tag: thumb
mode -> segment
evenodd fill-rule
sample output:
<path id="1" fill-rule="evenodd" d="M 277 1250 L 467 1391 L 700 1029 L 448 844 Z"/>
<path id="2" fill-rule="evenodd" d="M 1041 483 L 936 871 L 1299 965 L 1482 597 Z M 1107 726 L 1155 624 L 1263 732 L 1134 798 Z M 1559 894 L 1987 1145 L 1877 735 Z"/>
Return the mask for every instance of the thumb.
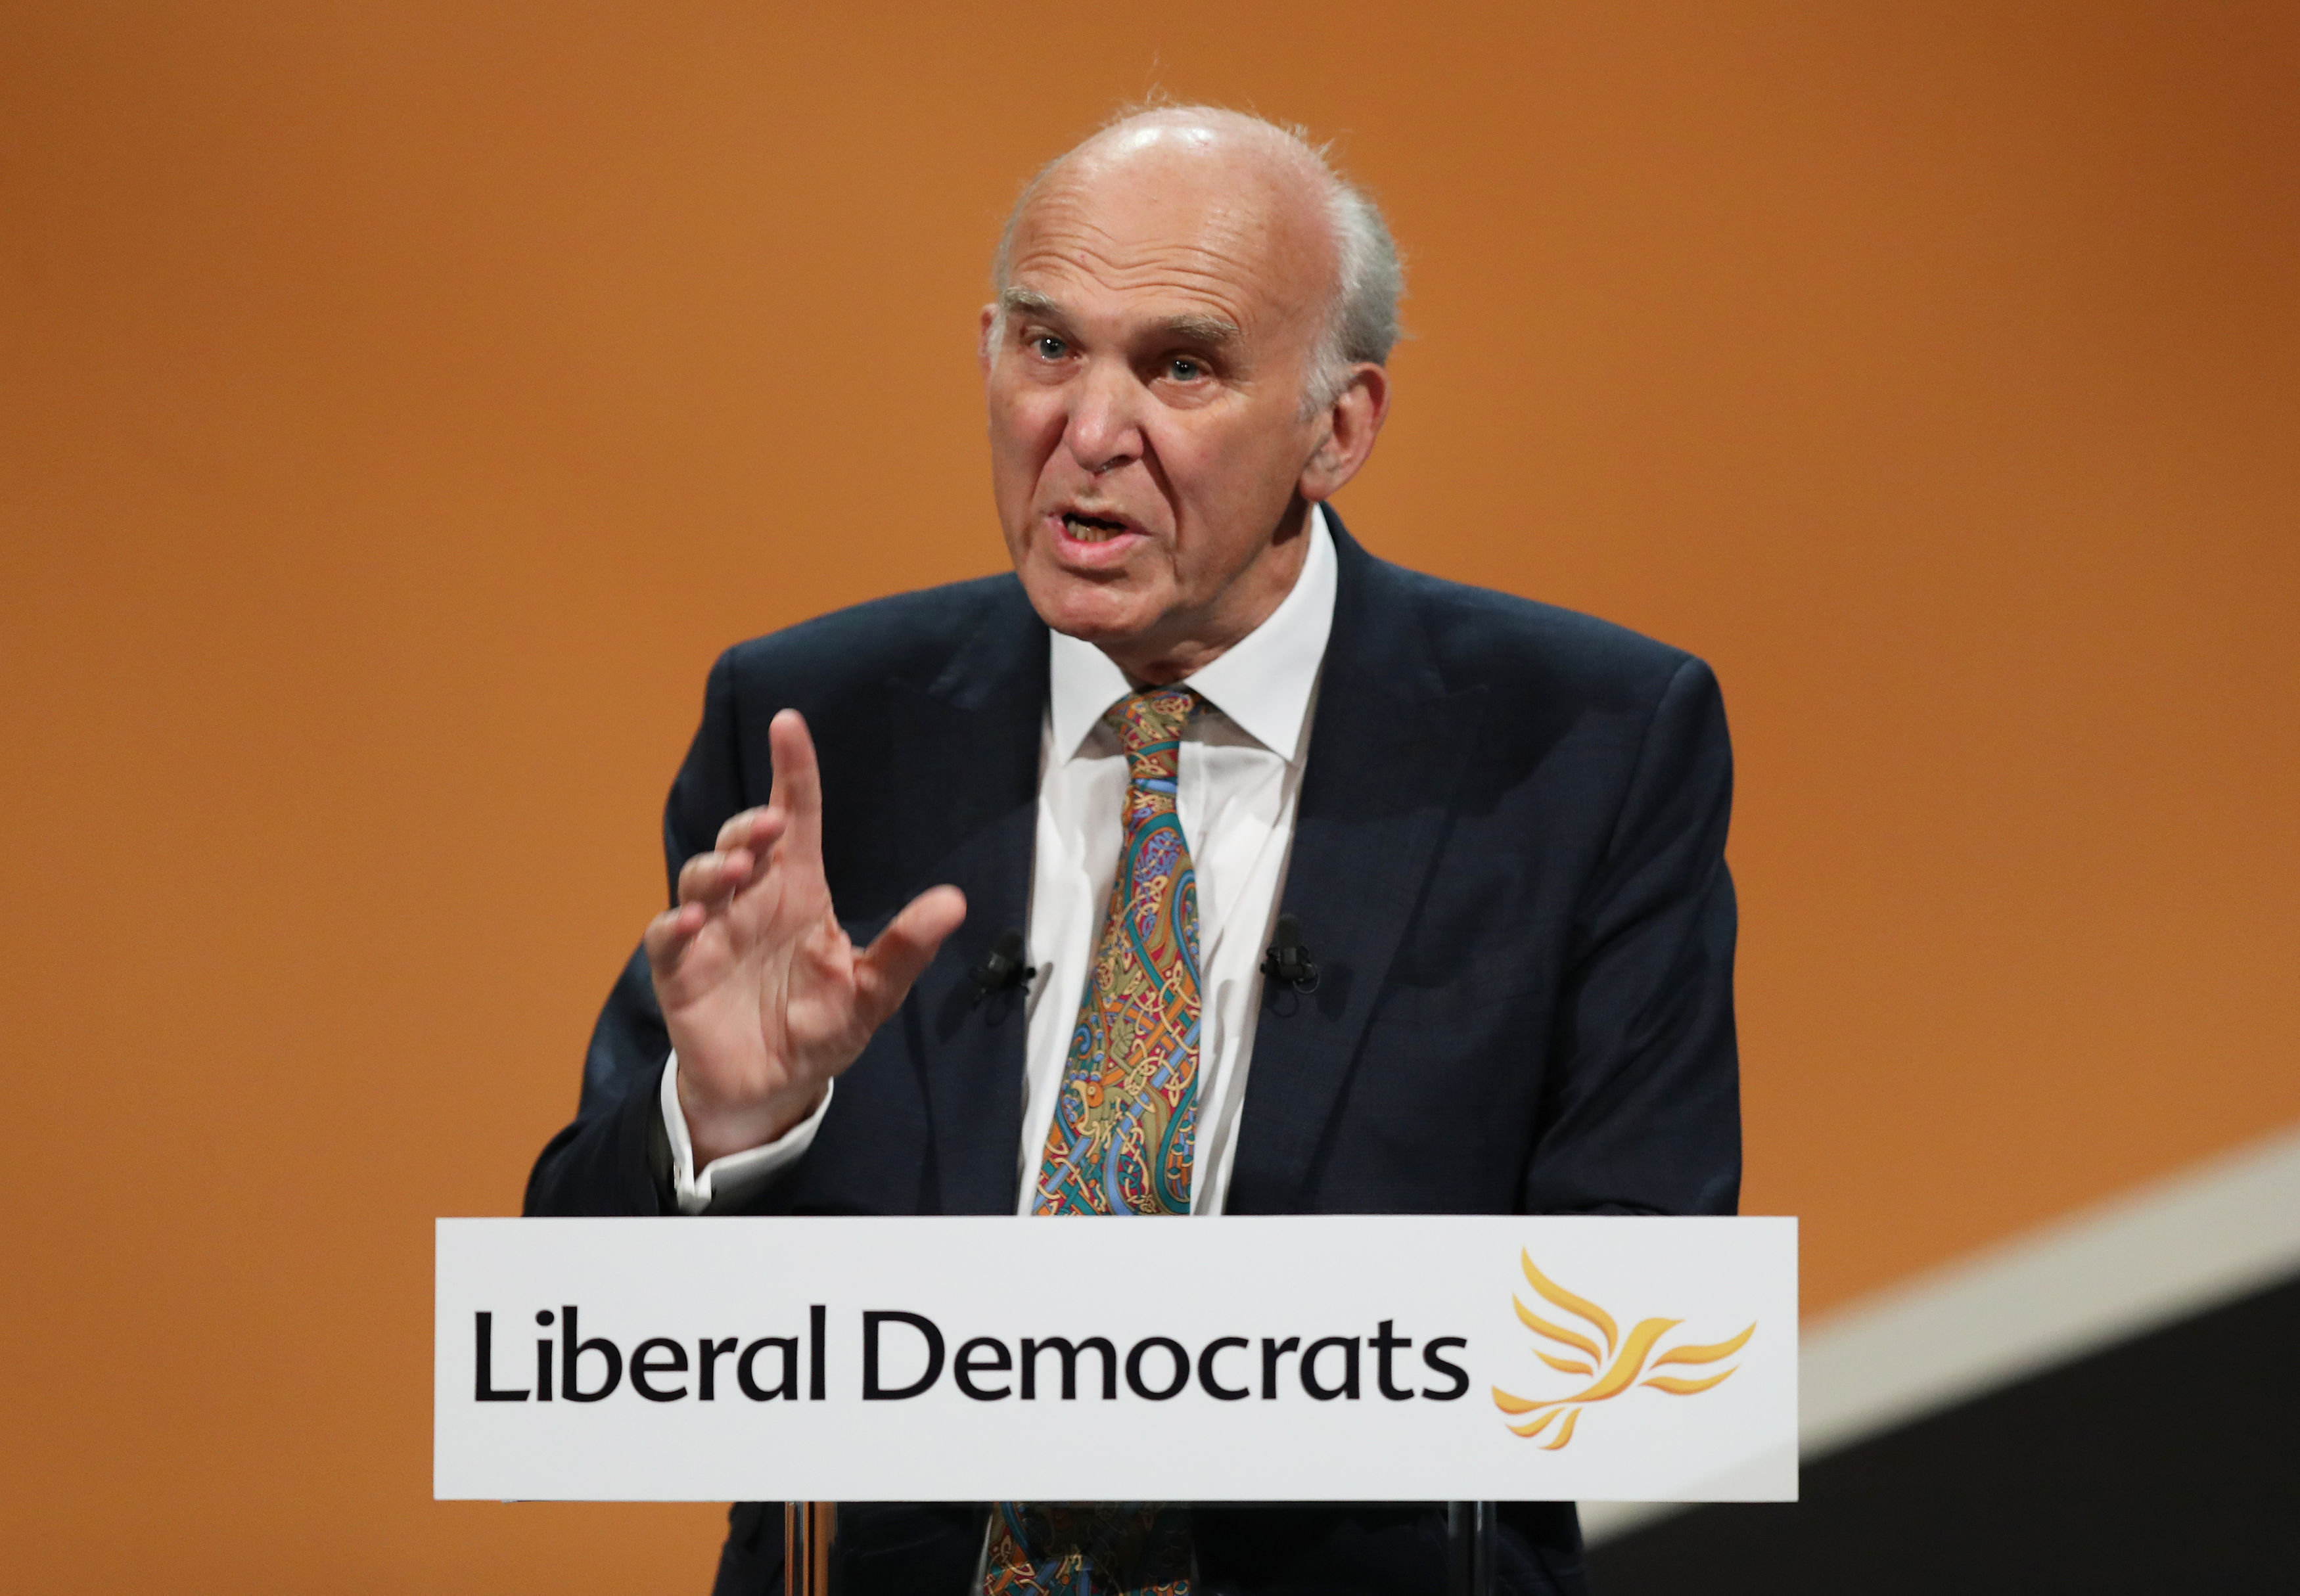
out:
<path id="1" fill-rule="evenodd" d="M 856 960 L 855 974 L 858 1004 L 868 1025 L 873 1029 L 891 1015 L 945 941 L 965 919 L 967 903 L 962 892 L 954 886 L 939 885 L 924 892 L 904 907 Z"/>

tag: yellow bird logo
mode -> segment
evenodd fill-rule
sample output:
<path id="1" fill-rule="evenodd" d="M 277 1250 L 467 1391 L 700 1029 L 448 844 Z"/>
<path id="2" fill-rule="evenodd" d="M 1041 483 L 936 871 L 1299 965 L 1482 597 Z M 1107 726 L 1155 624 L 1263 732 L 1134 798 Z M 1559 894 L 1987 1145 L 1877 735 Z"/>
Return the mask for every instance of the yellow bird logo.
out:
<path id="1" fill-rule="evenodd" d="M 1736 1371 L 1737 1365 L 1700 1379 L 1648 1373 L 1666 1366 L 1700 1366 L 1719 1362 L 1740 1351 L 1754 1333 L 1754 1322 L 1728 1341 L 1704 1345 L 1680 1344 L 1654 1356 L 1661 1339 L 1683 1321 L 1655 1318 L 1640 1320 L 1623 1339 L 1613 1318 L 1603 1308 L 1555 1284 L 1538 1269 L 1529 1253 L 1521 1250 L 1521 1269 L 1531 1287 L 1546 1302 L 1590 1326 L 1595 1336 L 1545 1319 L 1513 1296 L 1518 1319 L 1544 1340 L 1581 1357 L 1560 1357 L 1537 1345 L 1533 1350 L 1544 1363 L 1566 1375 L 1595 1377 L 1582 1391 L 1560 1398 L 1529 1400 L 1494 1386 L 1493 1401 L 1504 1415 L 1526 1421 L 1507 1426 L 1514 1434 L 1529 1439 L 1540 1435 L 1562 1417 L 1553 1436 L 1541 1450 L 1558 1451 L 1570 1442 L 1583 1406 L 1612 1399 L 1638 1384 L 1677 1396 L 1695 1395 L 1716 1386 Z"/>

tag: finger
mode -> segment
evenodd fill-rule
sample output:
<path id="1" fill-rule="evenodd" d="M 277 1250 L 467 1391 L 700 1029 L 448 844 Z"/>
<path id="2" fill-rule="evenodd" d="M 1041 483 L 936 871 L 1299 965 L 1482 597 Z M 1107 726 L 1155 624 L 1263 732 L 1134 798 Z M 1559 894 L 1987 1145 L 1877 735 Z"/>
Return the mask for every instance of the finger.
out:
<path id="1" fill-rule="evenodd" d="M 675 970 L 681 958 L 709 918 L 706 910 L 698 904 L 682 904 L 654 918 L 643 935 L 643 943 L 653 974 L 666 977 Z"/>
<path id="2" fill-rule="evenodd" d="M 732 852 L 699 854 L 688 860 L 681 869 L 677 887 L 680 904 L 697 903 L 711 907 L 722 902 L 751 878 L 756 865 L 756 857 L 748 851 L 739 849 Z"/>
<path id="3" fill-rule="evenodd" d="M 893 1012 L 946 938 L 966 918 L 966 902 L 962 893 L 955 886 L 943 885 L 929 889 L 907 904 L 856 961 L 855 977 L 858 998 L 870 1025 L 874 1028 Z"/>
<path id="4" fill-rule="evenodd" d="M 762 852 L 782 831 L 785 818 L 779 810 L 766 807 L 754 807 L 745 810 L 729 819 L 720 829 L 713 845 L 715 851 L 724 852 L 738 848 L 746 848 L 754 852 Z"/>
<path id="5" fill-rule="evenodd" d="M 770 737 L 773 771 L 772 806 L 784 815 L 785 857 L 797 856 L 792 862 L 806 861 L 820 870 L 821 825 L 821 795 L 820 769 L 813 744 L 803 716 L 794 709 L 779 711 L 770 724 Z"/>

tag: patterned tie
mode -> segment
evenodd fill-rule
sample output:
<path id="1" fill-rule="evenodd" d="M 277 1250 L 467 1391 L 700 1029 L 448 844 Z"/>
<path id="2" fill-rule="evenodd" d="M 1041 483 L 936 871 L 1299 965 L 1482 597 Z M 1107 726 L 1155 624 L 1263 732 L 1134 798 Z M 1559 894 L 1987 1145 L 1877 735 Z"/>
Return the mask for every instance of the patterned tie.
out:
<path id="1" fill-rule="evenodd" d="M 1179 736 L 1199 703 L 1187 687 L 1133 694 L 1104 714 L 1129 762 L 1118 869 L 1044 1152 L 1033 1204 L 1036 1215 L 1177 1215 L 1189 1212 L 1200 1031 L 1197 909 L 1193 863 L 1176 810 Z M 993 1510 L 982 1596 L 1191 1596 L 1192 1542 L 1187 1513 L 1154 1503 L 1051 1504 L 1000 1503 Z"/>
<path id="2" fill-rule="evenodd" d="M 1129 769 L 1118 869 L 1086 996 L 1074 1031 L 1032 1207 L 1038 1214 L 1182 1214 L 1189 1211 L 1200 1018 L 1196 897 L 1193 864 L 1175 807 L 1179 735 L 1198 704 L 1188 688 L 1172 687 L 1129 695 L 1104 716 L 1126 753 Z"/>

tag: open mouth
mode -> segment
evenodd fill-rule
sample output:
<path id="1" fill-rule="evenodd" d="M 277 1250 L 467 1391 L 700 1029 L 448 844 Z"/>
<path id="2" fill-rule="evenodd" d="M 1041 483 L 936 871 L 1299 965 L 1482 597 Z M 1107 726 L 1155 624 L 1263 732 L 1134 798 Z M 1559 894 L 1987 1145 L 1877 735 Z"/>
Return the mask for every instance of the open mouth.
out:
<path id="1" fill-rule="evenodd" d="M 1062 518 L 1065 530 L 1071 538 L 1082 543 L 1103 543 L 1132 530 L 1129 525 L 1122 520 L 1068 511 Z"/>

